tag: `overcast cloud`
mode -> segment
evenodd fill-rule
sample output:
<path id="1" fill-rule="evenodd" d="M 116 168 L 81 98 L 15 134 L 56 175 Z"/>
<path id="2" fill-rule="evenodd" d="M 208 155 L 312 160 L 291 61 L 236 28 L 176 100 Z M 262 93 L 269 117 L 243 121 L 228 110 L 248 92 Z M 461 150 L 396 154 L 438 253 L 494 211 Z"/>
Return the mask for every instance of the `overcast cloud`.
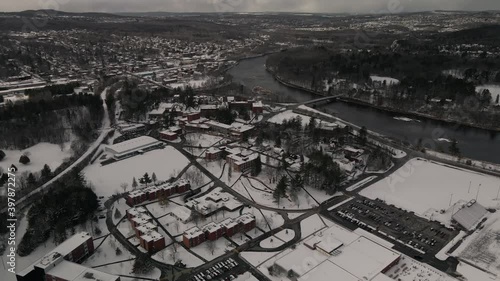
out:
<path id="1" fill-rule="evenodd" d="M 30 9 L 54 9 L 72 12 L 140 12 L 155 11 L 178 12 L 261 12 L 265 11 L 288 12 L 326 12 L 337 13 L 344 12 L 353 13 L 388 12 L 408 12 L 439 9 L 448 10 L 500 10 L 500 0 L 0 0 L 0 11 L 18 11 Z"/>

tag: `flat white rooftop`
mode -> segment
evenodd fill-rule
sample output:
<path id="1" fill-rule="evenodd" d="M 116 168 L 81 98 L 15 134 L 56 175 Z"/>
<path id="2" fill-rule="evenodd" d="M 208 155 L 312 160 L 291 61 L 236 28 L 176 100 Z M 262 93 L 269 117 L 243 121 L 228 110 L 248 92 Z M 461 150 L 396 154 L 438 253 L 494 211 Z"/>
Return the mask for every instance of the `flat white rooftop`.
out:
<path id="1" fill-rule="evenodd" d="M 329 281 L 333 280 L 346 281 L 362 281 L 338 266 L 328 261 L 322 263 L 316 267 L 308 273 L 299 278 L 298 281 Z"/>
<path id="2" fill-rule="evenodd" d="M 161 142 L 151 137 L 147 136 L 143 136 L 129 140 L 116 144 L 108 146 L 108 148 L 112 150 L 117 154 L 123 154 L 123 153 L 148 147 L 161 143 Z"/>

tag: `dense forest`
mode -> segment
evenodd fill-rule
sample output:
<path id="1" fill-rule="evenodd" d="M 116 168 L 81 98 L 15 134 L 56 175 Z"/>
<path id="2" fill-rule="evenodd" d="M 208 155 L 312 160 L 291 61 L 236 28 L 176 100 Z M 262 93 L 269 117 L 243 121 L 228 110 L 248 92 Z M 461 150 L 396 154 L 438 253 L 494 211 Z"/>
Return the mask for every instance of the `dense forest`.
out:
<path id="1" fill-rule="evenodd" d="M 69 141 L 73 133 L 83 141 L 90 141 L 93 137 L 93 132 L 100 127 L 103 115 L 102 101 L 99 96 L 79 94 L 80 95 L 73 95 L 52 97 L 40 99 L 30 99 L 25 102 L 10 104 L 3 108 L 0 108 L 0 147 L 11 149 L 24 149 L 40 142 L 47 142 L 59 144 Z"/>
<path id="2" fill-rule="evenodd" d="M 48 240 L 51 235 L 57 245 L 66 239 L 68 230 L 73 234 L 76 226 L 90 219 L 98 206 L 97 196 L 88 186 L 83 176 L 77 172 L 72 172 L 56 182 L 51 190 L 32 206 L 27 214 L 28 228 L 19 245 L 18 252 L 20 256 L 27 256 L 38 246 Z"/>

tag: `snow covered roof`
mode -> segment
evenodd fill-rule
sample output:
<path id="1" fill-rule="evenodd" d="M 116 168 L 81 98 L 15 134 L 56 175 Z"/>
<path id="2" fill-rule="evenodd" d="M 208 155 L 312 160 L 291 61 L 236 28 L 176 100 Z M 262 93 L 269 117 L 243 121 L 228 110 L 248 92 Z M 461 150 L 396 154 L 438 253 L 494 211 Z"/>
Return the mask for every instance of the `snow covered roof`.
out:
<path id="1" fill-rule="evenodd" d="M 333 280 L 332 277 L 336 280 L 349 281 L 361 281 L 357 278 L 338 266 L 328 261 L 322 263 L 305 275 L 299 278 L 298 277 L 298 281 L 306 281 L 310 280 L 319 281 L 328 281 Z"/>
<path id="2" fill-rule="evenodd" d="M 45 268 L 49 266 L 56 260 L 69 254 L 75 249 L 86 242 L 88 240 L 93 238 L 87 233 L 83 232 L 74 235 L 62 243 L 51 252 L 42 258 L 36 265 L 36 266 L 41 268 Z"/>
<path id="3" fill-rule="evenodd" d="M 150 230 L 145 234 L 141 236 L 141 240 L 142 239 L 147 242 L 156 241 L 163 239 L 165 238 L 159 233 L 153 230 Z"/>
<path id="4" fill-rule="evenodd" d="M 201 229 L 205 232 L 209 232 L 211 233 L 219 231 L 221 229 L 221 225 L 213 222 L 210 223 L 206 225 Z"/>
<path id="5" fill-rule="evenodd" d="M 329 260 L 351 274 L 363 280 L 371 280 L 388 266 L 400 257 L 401 255 L 376 243 L 364 237 L 360 237 L 355 241 L 341 249 L 340 253 L 332 255 Z"/>
<path id="6" fill-rule="evenodd" d="M 299 276 L 303 276 L 306 274 L 320 263 L 322 263 L 328 259 L 328 256 L 320 253 L 316 254 L 313 252 L 303 244 L 299 244 L 294 250 L 279 259 L 275 261 L 275 264 L 287 272 L 293 270 L 295 274 Z M 312 257 L 314 253 L 314 259 L 309 259 L 306 257 Z M 312 280 L 316 281 L 316 279 L 308 279 Z"/>
<path id="7" fill-rule="evenodd" d="M 66 261 L 63 261 L 55 267 L 51 269 L 46 273 L 52 276 L 59 278 L 63 280 L 74 281 L 90 281 L 94 280 L 99 281 L 113 281 L 118 280 L 118 276 L 116 276 L 89 268 L 83 266 L 75 263 Z"/>
<path id="8" fill-rule="evenodd" d="M 252 223 L 250 222 L 255 221 L 255 216 L 249 213 L 245 213 L 236 219 L 237 221 L 237 222 L 245 224 Z"/>
<path id="9" fill-rule="evenodd" d="M 452 217 L 453 219 L 463 227 L 468 230 L 473 229 L 476 224 L 486 215 L 487 211 L 485 208 L 474 200 L 473 200 L 463 205 L 461 209 L 456 212 Z"/>
<path id="10" fill-rule="evenodd" d="M 129 140 L 116 144 L 107 147 L 112 150 L 117 154 L 122 154 L 131 151 L 147 148 L 156 145 L 160 144 L 161 142 L 151 137 L 147 136 L 143 136 Z"/>
<path id="11" fill-rule="evenodd" d="M 190 229 L 189 229 L 184 232 L 184 236 L 189 239 L 195 238 L 200 236 L 204 234 L 198 227 L 194 227 Z"/>
<path id="12" fill-rule="evenodd" d="M 134 217 L 140 216 L 138 215 L 140 214 L 146 214 L 147 212 L 147 211 L 144 207 L 140 206 L 142 207 L 134 207 L 127 210 L 127 213 Z"/>

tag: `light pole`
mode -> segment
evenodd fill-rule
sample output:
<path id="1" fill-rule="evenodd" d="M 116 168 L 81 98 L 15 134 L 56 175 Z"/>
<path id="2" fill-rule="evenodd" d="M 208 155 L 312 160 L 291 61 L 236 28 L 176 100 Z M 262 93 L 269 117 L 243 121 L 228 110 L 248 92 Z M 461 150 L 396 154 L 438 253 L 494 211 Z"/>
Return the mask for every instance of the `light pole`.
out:
<path id="1" fill-rule="evenodd" d="M 479 184 L 478 189 L 476 196 L 476 201 L 477 203 L 479 193 L 480 191 L 481 184 Z"/>

